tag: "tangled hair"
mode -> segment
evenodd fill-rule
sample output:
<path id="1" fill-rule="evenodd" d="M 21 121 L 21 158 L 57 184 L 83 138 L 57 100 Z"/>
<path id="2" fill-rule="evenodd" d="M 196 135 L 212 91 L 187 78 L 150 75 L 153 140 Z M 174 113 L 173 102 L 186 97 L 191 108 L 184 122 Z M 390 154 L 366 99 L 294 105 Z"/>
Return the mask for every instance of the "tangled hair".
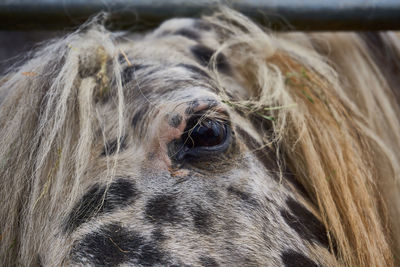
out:
<path id="1" fill-rule="evenodd" d="M 265 145 L 275 145 L 282 169 L 289 168 L 308 192 L 328 230 L 331 244 L 335 249 L 339 265 L 350 266 L 394 266 L 394 255 L 400 255 L 400 184 L 400 130 L 398 97 L 382 67 L 378 65 L 365 41 L 356 33 L 274 33 L 263 30 L 239 13 L 223 7 L 220 12 L 206 19 L 221 33 L 221 44 L 213 58 L 223 51 L 235 71 L 235 82 L 248 90 L 249 99 L 231 99 L 225 91 L 233 82 L 220 76 L 221 99 L 233 108 L 271 121 L 273 133 L 259 129 L 264 135 Z M 121 68 L 118 58 L 119 51 L 117 38 L 97 23 L 92 23 L 64 38 L 54 41 L 37 51 L 28 62 L 6 74 L 0 82 L 0 178 L 0 202 L 1 262 L 7 266 L 15 264 L 16 260 L 25 265 L 33 265 L 37 251 L 42 251 L 43 240 L 53 238 L 65 214 L 59 210 L 61 202 L 65 211 L 70 210 L 82 189 L 81 184 L 91 157 L 95 129 L 106 131 L 98 112 L 98 106 L 105 94 L 113 101 L 118 114 L 118 141 L 122 135 L 124 127 L 124 95 L 121 79 Z M 396 33 L 381 34 L 393 58 L 400 58 L 400 41 Z M 109 178 L 117 167 L 117 162 L 109 160 Z"/>

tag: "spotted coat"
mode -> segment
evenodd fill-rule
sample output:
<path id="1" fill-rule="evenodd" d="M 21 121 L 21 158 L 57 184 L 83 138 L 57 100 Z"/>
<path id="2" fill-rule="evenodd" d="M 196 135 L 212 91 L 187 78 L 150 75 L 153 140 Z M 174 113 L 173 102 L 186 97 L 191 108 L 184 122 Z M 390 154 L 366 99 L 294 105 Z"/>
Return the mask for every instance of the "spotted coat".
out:
<path id="1" fill-rule="evenodd" d="M 164 23 L 156 30 L 143 36 L 124 36 L 119 42 L 120 52 L 119 59 L 122 66 L 122 83 L 126 100 L 125 119 L 128 125 L 121 139 L 116 138 L 116 103 L 107 100 L 107 92 L 102 98 L 101 116 L 106 127 L 106 146 L 99 136 L 96 154 L 89 167 L 90 179 L 83 180 L 82 193 L 63 221 L 58 238 L 53 241 L 56 247 L 69 248 L 62 252 L 55 250 L 38 255 L 42 266 L 50 266 L 53 257 L 63 255 L 65 265 L 92 266 L 316 266 L 330 265 L 315 254 L 316 249 L 323 254 L 330 254 L 327 232 L 309 201 L 306 191 L 293 178 L 288 169 L 283 180 L 279 178 L 274 146 L 263 146 L 259 130 L 268 130 L 269 124 L 236 111 L 224 101 L 210 62 L 220 39 L 218 30 L 204 21 L 195 19 L 173 19 Z M 216 58 L 215 67 L 221 78 L 233 85 L 224 92 L 234 99 L 247 97 L 246 92 L 235 80 L 235 70 L 222 52 Z M 119 162 L 111 184 L 107 186 L 106 167 L 110 158 Z M 87 61 L 81 61 L 80 77 L 85 78 L 96 72 L 86 70 Z M 192 137 L 188 132 L 202 128 L 212 132 Z M 200 121 L 206 114 L 212 114 L 212 118 Z"/>

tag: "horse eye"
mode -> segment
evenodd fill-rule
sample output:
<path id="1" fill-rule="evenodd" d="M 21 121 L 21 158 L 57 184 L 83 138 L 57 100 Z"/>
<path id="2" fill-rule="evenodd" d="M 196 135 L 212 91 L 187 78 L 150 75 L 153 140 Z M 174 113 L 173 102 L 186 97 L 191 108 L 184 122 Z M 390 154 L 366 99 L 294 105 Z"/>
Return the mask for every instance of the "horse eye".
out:
<path id="1" fill-rule="evenodd" d="M 226 129 L 224 125 L 220 122 L 216 121 L 204 121 L 197 124 L 187 133 L 187 144 L 186 144 L 189 148 L 200 147 L 209 147 L 216 146 L 220 144 L 224 141 L 226 134 Z"/>
<path id="2" fill-rule="evenodd" d="M 231 131 L 229 125 L 225 122 L 208 119 L 202 119 L 201 115 L 191 117 L 188 122 L 185 130 L 181 138 L 181 147 L 175 158 L 179 160 L 194 158 L 205 157 L 213 155 L 217 155 L 226 151 L 231 143 Z"/>

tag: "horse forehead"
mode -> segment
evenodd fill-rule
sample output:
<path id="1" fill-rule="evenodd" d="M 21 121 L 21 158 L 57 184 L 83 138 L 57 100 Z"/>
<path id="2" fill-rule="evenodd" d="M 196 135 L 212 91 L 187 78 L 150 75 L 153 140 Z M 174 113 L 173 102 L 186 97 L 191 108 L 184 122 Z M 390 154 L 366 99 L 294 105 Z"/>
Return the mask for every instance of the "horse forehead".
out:
<path id="1" fill-rule="evenodd" d="M 187 63 L 189 64 L 196 63 L 203 66 L 207 66 L 209 60 L 215 50 L 213 49 L 220 44 L 218 36 L 215 30 L 212 30 L 211 24 L 200 19 L 172 19 L 163 23 L 155 30 L 143 35 L 136 35 L 130 36 L 129 33 L 120 45 L 120 50 L 127 53 L 121 57 L 122 61 L 127 60 L 127 56 L 132 56 L 134 61 L 145 61 L 159 63 L 163 64 L 168 63 Z M 131 41 L 125 42 L 127 40 Z"/>
<path id="2" fill-rule="evenodd" d="M 241 265 L 271 264 L 275 265 L 296 259 L 312 265 L 312 261 L 307 258 L 307 246 L 317 244 L 327 248 L 324 228 L 313 214 L 295 200 L 294 196 L 287 187 L 280 184 L 271 170 L 275 166 L 263 164 L 275 160 L 268 152 L 259 149 L 261 145 L 257 132 L 246 118 L 233 113 L 230 119 L 237 143 L 237 152 L 242 156 L 226 157 L 224 164 L 211 163 L 211 171 L 192 168 L 174 170 L 166 143 L 180 136 L 185 121 L 197 110 L 220 107 L 224 105 L 219 98 L 219 91 L 208 64 L 214 52 L 212 44 L 217 44 L 215 36 L 208 25 L 199 20 L 187 19 L 173 19 L 165 23 L 141 40 L 121 44 L 122 80 L 126 96 L 131 132 L 119 142 L 122 146 L 120 151 L 115 149 L 119 143 L 113 139 L 104 147 L 102 155 L 119 156 L 119 169 L 108 189 L 104 180 L 89 184 L 86 190 L 69 213 L 64 225 L 64 233 L 74 239 L 69 255 L 72 262 L 84 264 L 109 264 L 168 265 L 188 262 L 210 267 L 225 263 Z M 216 61 L 219 73 L 228 77 L 233 75 L 228 59 L 222 54 Z M 131 163 L 134 157 L 139 163 Z M 139 151 L 136 147 L 146 147 Z"/>
<path id="3" fill-rule="evenodd" d="M 122 64 L 122 81 L 127 99 L 128 108 L 134 116 L 134 123 L 136 128 L 144 128 L 153 122 L 156 116 L 163 112 L 171 112 L 177 108 L 190 109 L 190 105 L 203 101 L 209 102 L 210 105 L 219 99 L 219 86 L 213 75 L 209 64 L 212 56 L 215 51 L 204 44 L 199 39 L 204 29 L 200 20 L 188 19 L 173 19 L 164 23 L 155 31 L 148 34 L 143 38 L 137 41 L 120 43 L 120 53 L 119 59 Z M 221 64 L 217 65 L 225 69 L 229 69 L 227 61 L 222 55 Z M 195 32 L 197 38 L 192 38 Z"/>

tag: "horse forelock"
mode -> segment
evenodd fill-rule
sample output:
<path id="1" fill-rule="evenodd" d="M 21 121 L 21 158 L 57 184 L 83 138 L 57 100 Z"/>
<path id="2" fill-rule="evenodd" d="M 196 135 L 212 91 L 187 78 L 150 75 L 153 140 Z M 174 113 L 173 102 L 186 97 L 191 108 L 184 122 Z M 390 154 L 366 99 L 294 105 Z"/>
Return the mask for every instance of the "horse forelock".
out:
<path id="1" fill-rule="evenodd" d="M 399 171 L 397 151 L 400 147 L 399 121 L 394 112 L 398 107 L 391 99 L 390 87 L 395 88 L 395 73 L 381 73 L 392 59 L 371 53 L 362 39 L 352 34 L 277 34 L 267 33 L 235 11 L 223 9 L 222 13 L 196 22 L 208 33 L 201 36 L 190 27 L 169 34 L 174 28 L 173 22 L 160 30 L 131 41 L 119 41 L 100 26 L 79 31 L 40 50 L 33 59 L 13 73 L 8 74 L 1 84 L 0 97 L 4 98 L 0 112 L 1 142 L 0 156 L 1 172 L 1 229 L 2 255 L 6 264 L 17 258 L 28 264 L 37 261 L 37 253 L 49 239 L 79 229 L 75 236 L 90 230 L 88 226 L 80 227 L 86 221 L 121 206 L 135 202 L 140 194 L 135 185 L 127 181 L 121 168 L 129 161 L 123 155 L 119 162 L 116 155 L 135 143 L 138 148 L 129 160 L 135 166 L 156 155 L 145 154 L 151 136 L 157 135 L 154 125 L 157 119 L 167 116 L 168 127 L 178 129 L 183 127 L 184 118 L 206 103 L 212 108 L 217 100 L 222 102 L 237 134 L 267 170 L 274 170 L 276 181 L 282 181 L 288 172 L 296 178 L 291 182 L 303 204 L 288 198 L 285 202 L 287 208 L 279 210 L 283 220 L 296 232 L 336 253 L 337 261 L 318 246 L 311 246 L 309 258 L 292 250 L 286 250 L 281 256 L 285 264 L 290 265 L 294 259 L 304 263 L 344 264 L 353 266 L 392 265 L 391 242 L 398 244 L 400 230 L 396 228 L 396 207 L 385 212 L 385 204 L 396 203 L 398 190 Z M 173 207 L 178 198 L 175 194 L 153 197 L 144 207 L 148 221 L 160 223 L 166 213 L 173 222 L 183 220 Z M 128 240 L 135 240 L 144 247 L 149 245 L 138 234 L 108 220 L 103 220 L 105 228 L 99 229 L 133 249 L 137 245 Z M 209 230 L 201 226 L 213 220 L 200 208 L 193 211 L 199 231 L 206 234 Z M 97 238 L 96 233 L 89 233 L 83 241 L 73 247 L 77 258 Z M 258 202 L 233 186 L 228 193 L 251 206 Z M 400 50 L 389 41 L 394 36 L 382 34 L 394 55 Z M 312 223 L 322 234 L 311 233 L 302 223 Z M 183 93 L 177 93 L 176 88 L 203 88 Z M 62 264 L 66 255 L 58 255 L 53 264 Z M 163 257 L 161 250 L 153 249 L 151 257 Z M 213 258 L 203 256 L 204 265 L 215 263 Z M 95 164 L 91 162 L 95 153 L 104 158 Z M 99 184 L 85 178 L 102 177 Z M 127 129 L 134 129 L 135 135 L 127 135 Z M 187 98 L 198 94 L 200 101 Z M 343 50 L 343 46 L 353 52 L 352 56 Z M 102 209 L 92 208 L 102 202 Z M 171 44 L 177 45 L 174 50 L 168 48 Z M 162 238 L 163 233 L 152 233 Z M 84 215 L 87 207 L 92 211 Z M 157 204 L 166 210 L 156 209 Z M 300 217 L 300 223 L 292 223 Z M 303 218 L 311 216 L 311 221 Z M 389 229 L 394 231 L 392 238 Z"/>

